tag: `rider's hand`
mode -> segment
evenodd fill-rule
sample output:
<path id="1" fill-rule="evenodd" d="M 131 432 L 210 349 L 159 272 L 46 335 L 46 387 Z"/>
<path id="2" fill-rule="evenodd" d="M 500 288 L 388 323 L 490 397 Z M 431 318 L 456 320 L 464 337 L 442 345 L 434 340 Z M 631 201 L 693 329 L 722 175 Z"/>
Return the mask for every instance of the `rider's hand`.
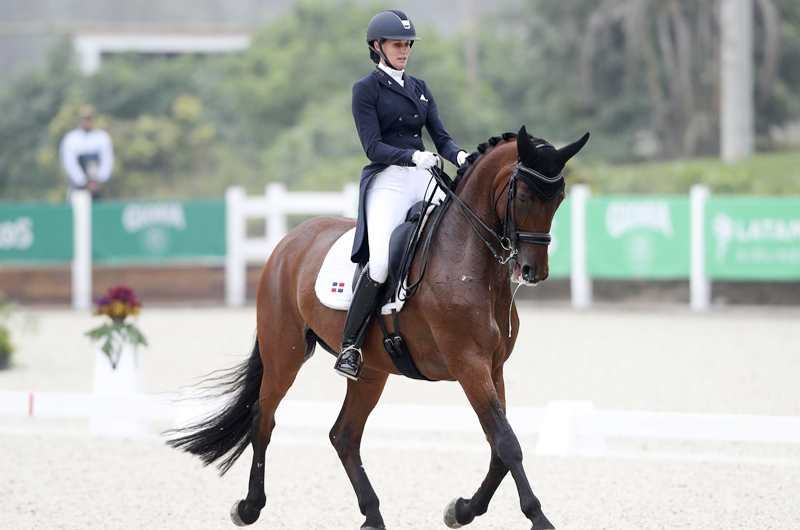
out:
<path id="1" fill-rule="evenodd" d="M 468 153 L 466 151 L 462 150 L 457 153 L 457 164 L 459 167 L 463 165 L 468 157 Z"/>
<path id="2" fill-rule="evenodd" d="M 436 155 L 430 152 L 426 151 L 416 151 L 412 156 L 412 160 L 419 169 L 426 170 L 436 165 L 437 161 L 436 159 Z"/>
<path id="3" fill-rule="evenodd" d="M 101 189 L 102 185 L 101 183 L 96 181 L 91 180 L 86 183 L 85 189 L 91 193 L 95 193 L 99 191 Z"/>

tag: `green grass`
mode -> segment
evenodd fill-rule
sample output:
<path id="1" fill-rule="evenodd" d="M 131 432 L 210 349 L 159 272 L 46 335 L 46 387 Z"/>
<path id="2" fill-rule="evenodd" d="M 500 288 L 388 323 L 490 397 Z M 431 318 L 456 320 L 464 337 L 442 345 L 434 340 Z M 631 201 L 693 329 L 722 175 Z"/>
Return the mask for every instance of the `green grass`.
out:
<path id="1" fill-rule="evenodd" d="M 575 165 L 567 178 L 568 182 L 580 182 L 590 184 L 593 194 L 632 194 L 645 193 L 668 194 L 686 194 L 694 184 L 705 184 L 716 194 L 796 195 L 800 195 L 800 151 L 757 155 L 745 161 L 727 164 L 718 159 L 696 159 L 679 161 L 616 166 L 595 164 Z"/>

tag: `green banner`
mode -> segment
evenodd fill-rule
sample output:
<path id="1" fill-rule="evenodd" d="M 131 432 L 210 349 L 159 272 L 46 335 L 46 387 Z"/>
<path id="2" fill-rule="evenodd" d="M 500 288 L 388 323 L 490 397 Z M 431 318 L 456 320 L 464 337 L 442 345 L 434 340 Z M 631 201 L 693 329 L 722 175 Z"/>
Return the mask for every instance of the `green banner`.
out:
<path id="1" fill-rule="evenodd" d="M 548 248 L 549 262 L 549 278 L 569 278 L 571 270 L 571 211 L 569 199 L 565 199 L 556 212 L 551 228 L 552 241 Z"/>
<path id="2" fill-rule="evenodd" d="M 122 202 L 102 201 L 94 204 L 92 214 L 93 260 L 97 262 L 142 261 L 160 262 L 174 260 L 205 258 L 223 258 L 226 252 L 225 233 L 225 205 L 223 201 L 172 202 Z"/>
<path id="3" fill-rule="evenodd" d="M 5 204 L 0 206 L 0 263 L 15 262 L 67 262 L 72 260 L 73 248 L 73 236 L 72 229 L 73 223 L 71 206 L 64 204 L 21 204 L 17 205 Z"/>
<path id="4" fill-rule="evenodd" d="M 586 213 L 587 253 L 587 269 L 590 277 L 604 279 L 673 279 L 688 278 L 690 270 L 690 239 L 689 198 L 682 196 L 663 196 L 653 197 L 631 196 L 590 198 Z"/>
<path id="5" fill-rule="evenodd" d="M 706 205 L 705 250 L 706 274 L 712 279 L 747 280 L 800 280 L 800 198 L 754 198 L 750 197 L 720 198 L 710 197 Z"/>

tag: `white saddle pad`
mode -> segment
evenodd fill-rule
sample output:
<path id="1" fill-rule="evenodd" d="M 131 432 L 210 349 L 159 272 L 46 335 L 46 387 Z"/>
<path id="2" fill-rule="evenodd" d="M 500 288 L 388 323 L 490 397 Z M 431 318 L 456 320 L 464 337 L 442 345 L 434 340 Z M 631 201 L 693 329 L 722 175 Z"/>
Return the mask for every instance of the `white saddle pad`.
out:
<path id="1" fill-rule="evenodd" d="M 338 310 L 348 310 L 352 298 L 353 280 L 357 264 L 350 262 L 350 257 L 354 240 L 355 227 L 342 235 L 328 251 L 316 280 L 315 291 L 319 300 L 324 306 Z M 404 296 L 397 297 L 397 302 L 391 302 L 384 305 L 381 311 L 382 314 L 391 314 L 392 309 L 401 310 L 404 304 Z"/>

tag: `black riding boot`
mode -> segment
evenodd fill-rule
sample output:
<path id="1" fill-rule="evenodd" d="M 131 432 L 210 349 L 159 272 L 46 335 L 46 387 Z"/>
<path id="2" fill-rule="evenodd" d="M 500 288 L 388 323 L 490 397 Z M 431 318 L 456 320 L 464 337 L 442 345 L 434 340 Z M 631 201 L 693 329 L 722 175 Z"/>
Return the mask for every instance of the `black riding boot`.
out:
<path id="1" fill-rule="evenodd" d="M 358 280 L 346 318 L 344 327 L 341 350 L 333 369 L 339 374 L 353 380 L 357 380 L 363 368 L 363 359 L 361 349 L 372 315 L 378 302 L 378 297 L 382 284 L 370 279 L 368 265 L 362 272 Z"/>

